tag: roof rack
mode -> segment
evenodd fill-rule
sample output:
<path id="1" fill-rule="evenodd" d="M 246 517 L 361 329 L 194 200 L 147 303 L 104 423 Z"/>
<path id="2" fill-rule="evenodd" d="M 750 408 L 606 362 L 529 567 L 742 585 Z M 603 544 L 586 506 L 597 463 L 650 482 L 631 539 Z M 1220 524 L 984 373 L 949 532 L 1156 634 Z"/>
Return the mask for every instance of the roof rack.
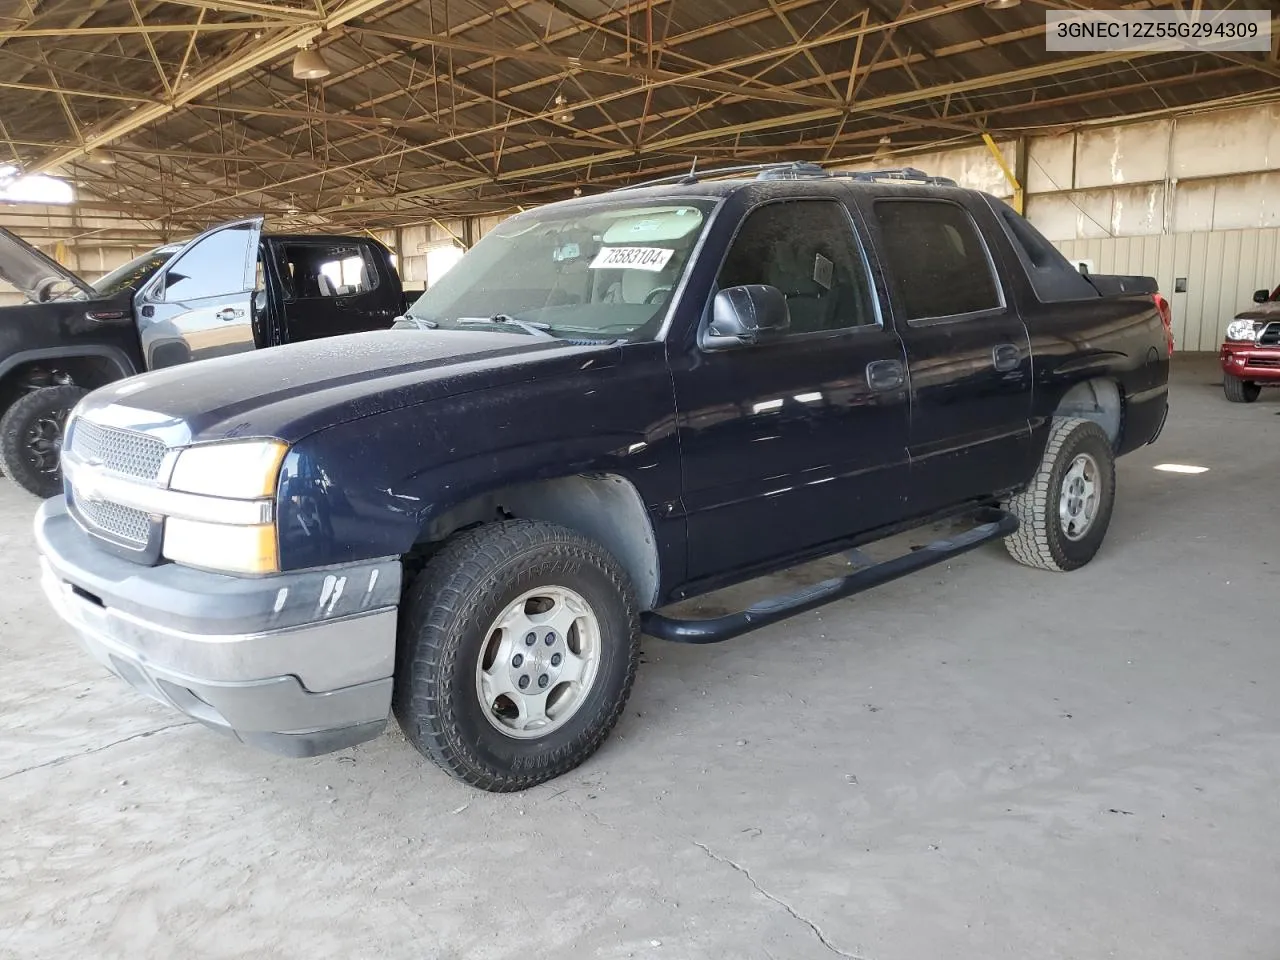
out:
<path id="1" fill-rule="evenodd" d="M 702 171 L 692 168 L 687 172 L 616 188 L 614 192 L 631 190 L 672 183 L 683 185 L 692 185 L 707 180 L 743 173 L 755 172 L 757 180 L 791 180 L 833 178 L 849 179 L 862 182 L 892 182 L 915 183 L 939 186 L 958 186 L 953 179 L 930 175 L 916 168 L 908 167 L 869 171 L 829 171 L 814 162 L 794 161 L 729 166 Z"/>
<path id="2" fill-rule="evenodd" d="M 851 179 L 863 182 L 906 182 L 942 186 L 958 186 L 957 182 L 950 178 L 930 175 L 916 168 L 909 167 L 868 171 L 831 171 L 828 176 Z"/>
<path id="3" fill-rule="evenodd" d="M 784 169 L 802 165 L 816 167 L 814 164 L 800 164 L 789 162 L 772 162 L 730 166 L 705 170 L 697 170 L 695 166 L 685 173 L 672 175 L 616 188 L 613 192 L 617 192 L 638 189 L 670 183 L 676 183 L 684 185 L 691 185 L 706 180 L 738 173 L 770 171 L 776 169 Z"/>

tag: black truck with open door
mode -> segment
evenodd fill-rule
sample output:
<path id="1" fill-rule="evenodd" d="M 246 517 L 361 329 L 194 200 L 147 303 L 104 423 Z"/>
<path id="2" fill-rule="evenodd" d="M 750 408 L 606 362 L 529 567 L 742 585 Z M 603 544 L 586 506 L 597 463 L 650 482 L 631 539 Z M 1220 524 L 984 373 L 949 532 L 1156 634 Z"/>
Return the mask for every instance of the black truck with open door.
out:
<path id="1" fill-rule="evenodd" d="M 0 277 L 26 295 L 26 302 L 0 309 L 0 467 L 23 488 L 39 496 L 52 496 L 62 489 L 59 461 L 63 425 L 69 412 L 88 390 L 148 370 L 285 343 L 390 327 L 405 306 L 401 283 L 387 248 L 370 237 L 313 235 L 262 235 L 262 217 L 222 224 L 185 243 L 157 247 L 91 284 L 9 232 L 0 228 Z"/>

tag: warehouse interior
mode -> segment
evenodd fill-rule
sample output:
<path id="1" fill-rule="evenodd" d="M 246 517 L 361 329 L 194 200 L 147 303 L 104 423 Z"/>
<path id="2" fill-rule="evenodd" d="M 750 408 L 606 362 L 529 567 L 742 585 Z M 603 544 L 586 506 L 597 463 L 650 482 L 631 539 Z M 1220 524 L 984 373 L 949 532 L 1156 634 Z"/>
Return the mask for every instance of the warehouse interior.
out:
<path id="1" fill-rule="evenodd" d="M 1047 11 L 1187 11 L 1233 6 L 1206 0 L 430 0 L 0 0 L 0 225 L 87 282 L 223 223 L 263 216 L 266 234 L 368 237 L 386 248 L 409 300 L 436 283 L 479 241 L 515 213 L 692 171 L 799 160 L 855 173 L 910 167 L 1005 200 L 1085 272 L 1152 277 L 1171 308 L 1170 417 L 1159 442 L 1120 461 L 1115 519 L 1099 561 L 1061 578 L 1018 568 L 988 549 L 714 647 L 644 641 L 644 665 L 618 730 L 597 757 L 567 776 L 520 794 L 476 794 L 422 764 L 399 732 L 328 756 L 289 761 L 255 753 L 142 699 L 79 652 L 41 596 L 30 525 L 38 501 L 0 477 L 0 524 L 7 580 L 0 702 L 0 956 L 206 956 L 918 958 L 923 956 L 1264 957 L 1277 950 L 1280 849 L 1269 836 L 1280 749 L 1273 597 L 1280 563 L 1270 516 L 1278 389 L 1245 406 L 1227 400 L 1218 358 L 1228 324 L 1263 294 L 1280 299 L 1280 3 L 1254 2 L 1273 19 L 1270 51 L 1136 49 L 1071 53 L 1045 51 Z M 710 617 L 834 570 L 828 560 L 688 602 Z M 27 297 L 0 281 L 0 309 Z"/>

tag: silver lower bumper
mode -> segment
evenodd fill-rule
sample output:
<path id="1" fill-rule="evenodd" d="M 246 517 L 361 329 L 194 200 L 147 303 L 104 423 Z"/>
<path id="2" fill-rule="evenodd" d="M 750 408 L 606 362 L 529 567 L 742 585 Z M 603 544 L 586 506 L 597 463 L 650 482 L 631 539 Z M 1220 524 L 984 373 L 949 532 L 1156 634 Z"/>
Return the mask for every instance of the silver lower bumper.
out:
<path id="1" fill-rule="evenodd" d="M 391 699 L 397 612 L 388 602 L 398 594 L 399 572 L 384 562 L 247 580 L 183 570 L 175 581 L 173 570 L 142 567 L 98 551 L 55 500 L 42 507 L 36 521 L 42 588 L 55 610 L 76 632 L 84 648 L 105 667 L 144 694 L 246 742 L 288 755 L 309 756 L 342 748 L 378 735 L 386 724 Z M 359 585 L 372 581 L 365 608 L 340 610 L 322 600 L 344 576 Z M 290 621 L 311 610 L 317 619 L 281 624 L 281 596 L 289 597 Z M 233 622 L 235 633 L 221 630 Z M 148 595 L 157 606 L 146 607 Z"/>

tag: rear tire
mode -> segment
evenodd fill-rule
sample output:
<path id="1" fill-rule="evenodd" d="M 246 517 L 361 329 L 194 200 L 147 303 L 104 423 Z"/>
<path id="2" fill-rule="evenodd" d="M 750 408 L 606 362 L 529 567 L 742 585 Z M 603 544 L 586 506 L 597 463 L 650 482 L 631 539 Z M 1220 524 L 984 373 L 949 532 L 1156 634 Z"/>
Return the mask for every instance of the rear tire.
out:
<path id="1" fill-rule="evenodd" d="M 564 774 L 590 757 L 607 737 L 626 703 L 639 661 L 639 610 L 628 575 L 605 549 L 569 529 L 542 522 L 517 520 L 486 525 L 457 535 L 432 558 L 408 591 L 398 642 L 393 709 L 408 739 L 419 751 L 457 779 L 494 793 L 522 790 Z"/>
<path id="2" fill-rule="evenodd" d="M 1261 391 L 1261 387 L 1258 383 L 1244 380 L 1229 374 L 1224 374 L 1223 383 L 1224 392 L 1227 400 L 1236 403 L 1251 403 L 1257 400 Z"/>
<path id="3" fill-rule="evenodd" d="M 1004 540 L 1010 556 L 1024 565 L 1052 571 L 1071 571 L 1088 563 L 1099 549 L 1109 526 L 1115 495 L 1114 453 L 1106 432 L 1095 422 L 1076 418 L 1054 418 L 1041 464 L 1029 486 L 1005 505 L 1021 521 L 1018 531 Z"/>
<path id="4" fill-rule="evenodd" d="M 63 488 L 60 455 L 67 417 L 73 408 L 88 391 L 79 387 L 67 385 L 41 388 L 27 393 L 18 399 L 0 419 L 0 465 L 4 473 L 25 490 L 41 498 L 48 498 L 61 493 Z"/>

